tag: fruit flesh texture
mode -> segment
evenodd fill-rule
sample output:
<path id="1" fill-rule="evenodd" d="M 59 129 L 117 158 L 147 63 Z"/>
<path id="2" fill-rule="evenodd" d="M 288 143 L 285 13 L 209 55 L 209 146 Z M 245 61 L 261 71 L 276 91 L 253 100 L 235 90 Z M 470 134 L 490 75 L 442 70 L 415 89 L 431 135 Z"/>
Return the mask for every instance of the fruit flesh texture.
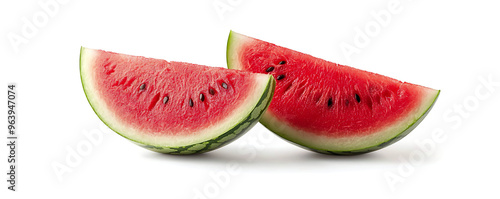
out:
<path id="1" fill-rule="evenodd" d="M 227 144 L 241 136 L 254 126 L 258 121 L 262 115 L 266 110 L 270 103 L 274 92 L 275 82 L 272 80 L 268 87 L 263 94 L 263 96 L 249 115 L 247 116 L 236 125 L 223 134 L 217 137 L 201 142 L 184 146 L 178 147 L 171 147 L 148 145 L 150 144 L 136 143 L 138 145 L 150 150 L 162 153 L 177 154 L 189 154 L 202 153 L 210 151 L 221 147 Z"/>
<path id="2" fill-rule="evenodd" d="M 147 149 L 163 153 L 176 154 L 190 154 L 207 152 L 216 149 L 229 143 L 245 133 L 259 120 L 271 101 L 274 92 L 275 82 L 272 76 L 220 68 L 215 68 L 186 63 L 174 62 L 121 54 L 84 48 L 82 46 L 80 58 L 80 68 L 82 83 L 87 98 L 95 112 L 104 123 L 118 134 Z M 207 126 L 205 127 L 195 123 L 191 124 L 185 120 L 169 120 L 165 122 L 177 121 L 164 129 L 158 128 L 158 123 L 154 122 L 169 116 L 179 117 L 178 112 L 168 113 L 169 109 L 162 107 L 174 102 L 173 98 L 186 93 L 178 93 L 168 98 L 162 98 L 161 93 L 153 95 L 154 91 L 164 91 L 160 89 L 154 90 L 155 86 L 165 82 L 185 86 L 185 89 L 175 88 L 189 93 L 198 88 L 197 83 L 202 83 L 208 94 L 201 95 L 203 91 L 194 98 L 189 97 L 179 109 L 183 108 L 189 110 L 197 108 L 196 103 L 209 103 L 200 115 L 207 114 L 211 116 L 218 113 L 210 112 L 210 105 L 225 105 L 229 107 L 227 112 L 219 113 L 220 120 L 216 120 L 212 117 L 207 118 L 211 121 L 200 121 Z M 225 96 L 222 92 L 235 93 L 235 101 L 229 102 L 213 103 L 222 100 L 233 99 Z M 159 106 L 166 112 L 156 115 L 143 115 Z M 191 84 L 186 83 L 182 75 L 197 77 Z M 150 94 L 150 98 L 140 101 L 138 96 L 146 96 Z M 126 93 L 131 93 L 133 100 L 122 98 L 130 98 Z M 135 119 L 139 119 L 143 123 L 134 123 Z M 199 82 L 201 79 L 216 82 Z M 115 75 L 122 78 L 111 77 L 111 73 Z M 135 117 L 132 122 L 126 118 Z M 144 77 L 152 77 L 152 81 Z M 167 80 L 160 80 L 156 78 L 164 78 Z M 182 72 L 191 74 L 177 74 Z M 159 118 L 145 118 L 150 116 Z M 160 132 L 153 132 L 156 128 Z M 218 111 L 225 110 L 219 107 Z M 145 126 L 146 123 L 154 126 Z M 133 112 L 135 107 L 138 112 Z M 216 88 L 217 84 L 222 88 Z M 149 85 L 150 93 L 147 93 Z"/>
<path id="3" fill-rule="evenodd" d="M 376 132 L 402 117 L 406 116 L 422 102 L 421 96 L 427 92 L 428 88 L 396 80 L 392 78 L 315 58 L 309 55 L 294 51 L 266 42 L 255 41 L 242 46 L 240 52 L 240 62 L 246 63 L 242 69 L 255 72 L 272 74 L 278 80 L 275 95 L 269 109 L 276 116 L 302 130 L 321 135 L 336 137 L 357 136 Z M 271 66 L 273 71 L 268 72 Z"/>
<path id="4" fill-rule="evenodd" d="M 108 104 L 124 122 L 150 133 L 173 134 L 191 133 L 211 125 L 213 121 L 217 121 L 226 116 L 228 112 L 241 105 L 253 86 L 254 82 L 250 74 L 225 69 L 178 62 L 170 62 L 163 60 L 134 56 L 129 56 L 124 59 L 124 55 L 108 52 L 103 52 L 97 57 L 95 65 L 97 73 L 95 74 L 99 91 Z"/>
<path id="5" fill-rule="evenodd" d="M 227 61 L 230 68 L 246 70 L 261 73 L 272 74 L 277 80 L 276 92 L 270 107 L 261 120 L 262 124 L 275 133 L 285 139 L 300 146 L 317 152 L 330 154 L 349 155 L 365 153 L 383 148 L 401 139 L 414 129 L 425 117 L 436 101 L 440 91 L 413 84 L 399 81 L 395 79 L 369 72 L 333 63 L 263 41 L 236 33 L 231 31 L 228 41 L 227 52 Z"/>

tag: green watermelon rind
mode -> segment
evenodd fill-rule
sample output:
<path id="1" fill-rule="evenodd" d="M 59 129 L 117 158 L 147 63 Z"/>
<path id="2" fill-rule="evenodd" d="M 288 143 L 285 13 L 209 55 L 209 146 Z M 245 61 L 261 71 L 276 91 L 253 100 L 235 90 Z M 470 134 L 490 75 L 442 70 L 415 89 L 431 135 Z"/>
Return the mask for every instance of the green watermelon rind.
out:
<path id="1" fill-rule="evenodd" d="M 235 125 L 225 132 L 215 138 L 184 146 L 177 146 L 173 147 L 169 146 L 162 146 L 154 145 L 127 137 L 118 131 L 110 124 L 106 120 L 92 104 L 84 79 L 84 75 L 82 65 L 82 58 L 87 48 L 81 47 L 80 52 L 80 57 L 79 61 L 80 67 L 80 76 L 85 96 L 95 113 L 102 122 L 112 130 L 119 135 L 146 149 L 161 153 L 180 155 L 196 154 L 203 153 L 217 149 L 230 143 L 243 135 L 257 123 L 267 109 L 273 97 L 276 83 L 273 77 L 269 76 L 267 84 L 259 100 L 250 113 L 240 121 L 235 122 Z"/>
<path id="2" fill-rule="evenodd" d="M 355 155 L 362 154 L 378 150 L 390 145 L 400 140 L 407 135 L 420 124 L 430 111 L 434 105 L 441 91 L 437 90 L 428 103 L 422 104 L 425 111 L 418 113 L 416 119 L 410 122 L 410 124 L 400 129 L 404 129 L 398 133 L 393 132 L 390 134 L 396 134 L 389 138 L 375 144 L 372 144 L 358 148 L 342 150 L 336 150 L 326 149 L 323 147 L 314 146 L 314 144 L 308 144 L 300 140 L 287 135 L 288 133 L 283 132 L 283 126 L 293 131 L 293 127 L 289 127 L 288 125 L 278 121 L 275 117 L 268 113 L 264 113 L 264 116 L 260 119 L 260 123 L 277 135 L 286 141 L 302 148 L 320 153 L 334 155 Z M 226 59 L 228 68 L 233 69 L 241 69 L 240 63 L 237 62 L 238 57 L 237 52 L 240 45 L 245 42 L 246 37 L 241 37 L 241 35 L 232 31 L 230 31 L 227 44 Z"/>
<path id="3" fill-rule="evenodd" d="M 342 155 L 346 156 L 351 155 L 358 155 L 375 151 L 386 147 L 395 143 L 400 140 L 406 136 L 418 126 L 424 119 L 428 114 L 433 107 L 440 93 L 440 90 L 438 90 L 436 95 L 431 104 L 421 116 L 417 119 L 407 126 L 405 130 L 391 138 L 385 141 L 375 145 L 359 149 L 352 150 L 336 151 L 320 148 L 306 144 L 301 143 L 301 142 L 288 137 L 284 133 L 278 132 L 274 132 L 279 136 L 289 142 L 293 144 L 302 148 L 314 151 L 319 153 L 333 155 Z M 269 123 L 265 120 L 261 120 L 261 122 L 265 127 L 270 129 L 272 128 Z"/>
<path id="4" fill-rule="evenodd" d="M 161 147 L 149 145 L 135 141 L 139 145 L 150 150 L 162 153 L 175 154 L 195 154 L 207 152 L 221 147 L 226 145 L 240 137 L 246 133 L 250 129 L 259 121 L 263 114 L 267 109 L 271 101 L 272 97 L 274 93 L 275 83 L 274 78 L 271 77 L 269 83 L 266 88 L 261 98 L 251 113 L 246 116 L 243 120 L 239 122 L 233 127 L 229 130 L 223 134 L 213 139 L 202 142 L 181 147 Z"/>

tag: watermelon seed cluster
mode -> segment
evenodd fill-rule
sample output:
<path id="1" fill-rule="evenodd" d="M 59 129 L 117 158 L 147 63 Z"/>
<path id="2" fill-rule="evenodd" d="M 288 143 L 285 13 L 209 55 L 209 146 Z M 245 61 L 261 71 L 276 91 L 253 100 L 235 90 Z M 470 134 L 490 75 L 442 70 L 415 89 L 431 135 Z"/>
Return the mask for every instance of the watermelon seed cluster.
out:
<path id="1" fill-rule="evenodd" d="M 334 105 L 334 101 L 332 97 L 330 97 L 327 102 L 327 106 L 330 108 Z M 275 66 L 270 66 L 264 70 L 267 73 L 273 72 L 275 70 Z M 359 94 L 356 93 L 354 94 L 355 100 L 359 103 L 361 103 L 361 96 L 360 98 Z M 281 74 L 277 76 L 276 75 L 276 80 L 281 80 L 285 78 L 286 77 L 285 74 Z M 287 63 L 285 60 L 282 60 L 278 62 L 279 65 L 283 65 Z M 344 106 L 349 106 L 349 101 L 350 100 L 346 99 L 344 104 L 346 105 Z M 290 84 L 286 87 L 285 92 L 289 90 L 291 86 L 291 84 Z M 319 97 L 318 99 L 315 101 L 319 101 Z"/>
<path id="2" fill-rule="evenodd" d="M 199 98 L 201 102 L 204 102 L 205 100 L 205 95 L 202 93 L 200 93 Z M 211 95 L 215 95 L 215 89 L 211 87 L 209 87 L 209 94 Z M 163 104 L 166 104 L 169 100 L 170 99 L 168 95 L 163 98 Z M 145 90 L 146 86 L 146 84 L 142 83 L 139 88 L 141 92 L 142 91 Z M 188 102 L 189 107 L 193 107 L 194 105 L 194 103 L 191 97 Z M 222 82 L 221 85 L 224 89 L 228 89 L 228 85 L 224 82 Z"/>
<path id="3" fill-rule="evenodd" d="M 214 88 L 213 87 L 209 87 L 208 91 L 210 95 L 215 95 L 216 92 Z M 199 98 L 201 102 L 204 102 L 205 100 L 205 95 L 202 93 L 200 93 Z M 193 102 L 192 98 L 189 98 L 188 103 L 189 107 L 193 107 L 194 105 L 194 100 Z M 228 89 L 228 85 L 224 82 L 223 82 L 219 85 L 225 89 Z M 169 97 L 167 96 L 165 96 L 164 100 L 163 98 L 163 103 L 165 104 L 169 101 Z M 146 86 L 143 83 L 144 87 Z M 141 88 L 143 87 L 141 84 Z"/>
<path id="4" fill-rule="evenodd" d="M 268 67 L 265 71 L 266 72 L 268 73 L 274 71 L 275 67 L 273 66 Z M 276 77 L 277 80 L 281 80 L 285 78 L 285 75 L 283 74 L 280 75 Z M 286 64 L 286 61 L 283 60 L 281 61 L 277 64 L 282 65 Z"/>

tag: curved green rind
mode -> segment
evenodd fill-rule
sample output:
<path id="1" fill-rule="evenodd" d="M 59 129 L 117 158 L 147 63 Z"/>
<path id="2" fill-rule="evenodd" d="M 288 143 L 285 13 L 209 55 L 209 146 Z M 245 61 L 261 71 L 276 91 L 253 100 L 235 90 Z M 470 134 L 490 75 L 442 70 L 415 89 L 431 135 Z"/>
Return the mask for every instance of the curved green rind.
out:
<path id="1" fill-rule="evenodd" d="M 430 111 L 434 105 L 440 93 L 440 89 L 436 95 L 433 101 L 422 115 L 411 124 L 403 131 L 392 138 L 385 141 L 376 145 L 359 149 L 344 151 L 334 151 L 318 148 L 314 146 L 299 143 L 290 138 L 286 137 L 284 133 L 280 133 L 272 130 L 276 134 L 285 140 L 295 145 L 305 149 L 324 154 L 333 155 L 341 155 L 345 156 L 354 155 L 358 155 L 366 153 L 375 151 L 386 147 L 400 140 L 407 135 L 421 123 Z M 267 128 L 271 130 L 270 126 L 266 124 L 265 120 L 260 122 Z"/>
<path id="2" fill-rule="evenodd" d="M 232 67 L 232 63 L 231 63 L 230 59 L 232 56 L 233 50 L 231 50 L 231 48 L 233 40 L 233 32 L 231 29 L 229 34 L 226 46 L 226 59 L 227 67 L 230 69 L 234 69 L 236 68 Z"/>
<path id="3" fill-rule="evenodd" d="M 271 76 L 269 82 L 262 96 L 256 106 L 251 113 L 246 116 L 243 120 L 229 130 L 223 134 L 213 139 L 202 142 L 181 147 L 168 147 L 154 146 L 134 141 L 138 145 L 150 150 L 162 153 L 175 154 L 182 155 L 202 153 L 210 151 L 221 147 L 226 145 L 235 140 L 241 136 L 254 126 L 259 120 L 269 105 L 273 96 L 276 82 Z"/>
<path id="4" fill-rule="evenodd" d="M 249 114 L 241 121 L 229 130 L 215 138 L 194 144 L 178 147 L 156 146 L 141 142 L 141 141 L 130 139 L 112 128 L 93 107 L 88 96 L 83 79 L 82 72 L 82 55 L 84 54 L 85 48 L 81 46 L 80 53 L 80 58 L 79 62 L 80 66 L 80 75 L 83 89 L 87 99 L 93 110 L 102 122 L 112 130 L 119 135 L 146 149 L 157 152 L 162 153 L 178 155 L 183 155 L 203 153 L 217 149 L 230 143 L 243 135 L 257 123 L 267 109 L 273 97 L 276 83 L 273 77 L 271 75 L 263 93 L 257 104 Z"/>

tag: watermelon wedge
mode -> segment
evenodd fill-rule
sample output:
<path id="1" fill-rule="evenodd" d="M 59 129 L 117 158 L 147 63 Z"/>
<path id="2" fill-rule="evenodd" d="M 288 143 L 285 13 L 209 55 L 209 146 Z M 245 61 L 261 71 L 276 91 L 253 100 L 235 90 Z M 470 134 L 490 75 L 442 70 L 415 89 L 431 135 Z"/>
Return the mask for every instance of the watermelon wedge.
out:
<path id="1" fill-rule="evenodd" d="M 271 104 L 260 121 L 266 127 L 281 137 L 304 148 L 318 152 L 328 154 L 348 155 L 365 153 L 377 150 L 387 146 L 399 140 L 408 134 L 423 120 L 434 104 L 441 91 L 401 81 L 381 75 L 326 61 L 312 56 L 230 31 L 227 47 L 227 62 L 229 68 L 273 75 L 277 81 L 276 90 Z"/>
<path id="2" fill-rule="evenodd" d="M 105 124 L 120 135 L 143 147 L 153 151 L 172 154 L 190 154 L 207 152 L 220 147 L 232 141 L 242 135 L 258 121 L 268 106 L 274 93 L 275 81 L 273 77 L 269 75 L 246 72 L 179 62 L 170 62 L 163 60 L 121 54 L 85 48 L 81 47 L 80 66 L 81 79 L 86 96 L 94 111 Z"/>

